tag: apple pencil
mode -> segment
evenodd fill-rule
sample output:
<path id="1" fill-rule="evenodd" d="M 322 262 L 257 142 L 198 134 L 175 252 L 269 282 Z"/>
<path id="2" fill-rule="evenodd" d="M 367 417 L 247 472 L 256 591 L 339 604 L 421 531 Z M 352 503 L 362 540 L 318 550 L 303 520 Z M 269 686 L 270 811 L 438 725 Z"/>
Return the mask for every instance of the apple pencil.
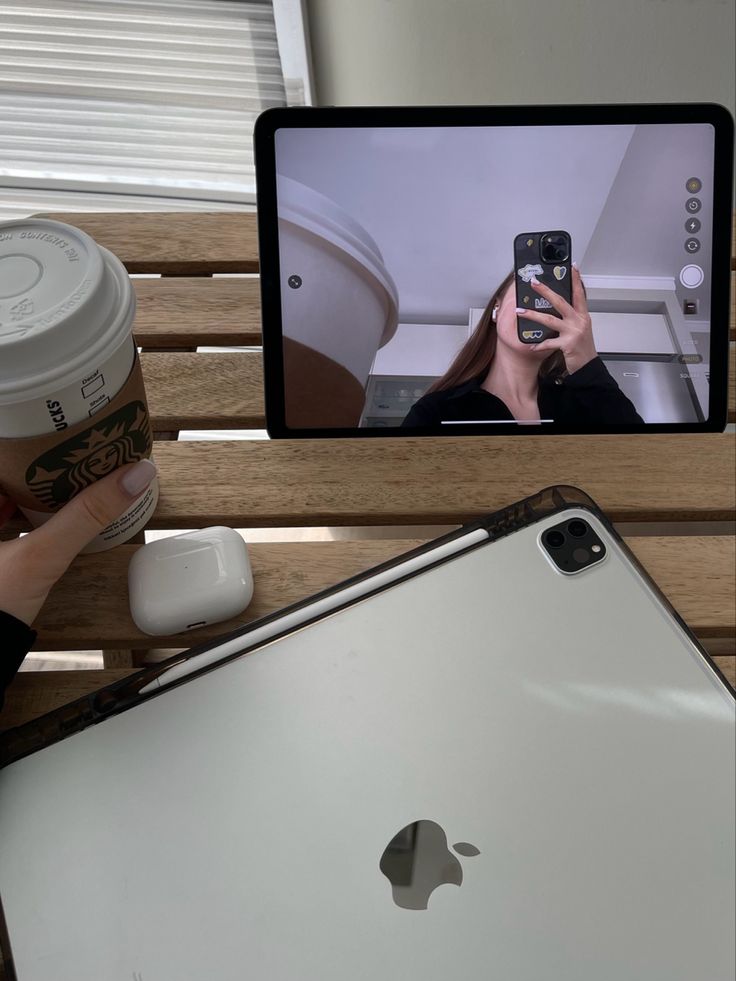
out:
<path id="1" fill-rule="evenodd" d="M 437 547 L 364 580 L 344 588 L 305 607 L 287 614 L 247 634 L 234 637 L 205 652 L 173 665 L 139 690 L 141 695 L 163 688 L 232 655 L 250 653 L 253 649 L 266 643 L 276 636 L 298 627 L 307 621 L 319 617 L 435 563 L 469 548 L 489 538 L 489 532 L 481 528 Z"/>

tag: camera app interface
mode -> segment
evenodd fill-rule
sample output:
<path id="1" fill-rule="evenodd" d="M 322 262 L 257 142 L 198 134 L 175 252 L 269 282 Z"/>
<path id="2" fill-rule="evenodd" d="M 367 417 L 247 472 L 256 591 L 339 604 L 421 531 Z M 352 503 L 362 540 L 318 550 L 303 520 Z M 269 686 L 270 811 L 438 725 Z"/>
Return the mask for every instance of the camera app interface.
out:
<path id="1" fill-rule="evenodd" d="M 275 132 L 286 422 L 290 428 L 402 427 L 436 431 L 457 425 L 518 426 L 612 429 L 645 423 L 696 423 L 708 418 L 709 394 L 711 237 L 714 130 L 707 123 L 598 126 L 290 129 Z"/>

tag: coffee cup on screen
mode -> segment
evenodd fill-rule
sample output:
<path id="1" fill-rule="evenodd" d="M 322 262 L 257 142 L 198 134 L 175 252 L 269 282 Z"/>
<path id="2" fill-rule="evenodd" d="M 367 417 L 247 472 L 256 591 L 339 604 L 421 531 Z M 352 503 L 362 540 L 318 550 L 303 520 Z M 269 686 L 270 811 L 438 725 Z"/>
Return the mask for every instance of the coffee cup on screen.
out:
<path id="1" fill-rule="evenodd" d="M 140 366 L 132 333 L 136 299 L 129 276 L 119 259 L 81 230 L 60 222 L 35 218 L 0 223 L 0 491 L 14 500 L 33 525 L 41 524 L 80 490 L 118 467 L 151 455 L 152 435 Z M 159 488 L 155 479 L 140 497 L 84 550 L 88 552 L 100 551 L 126 541 L 142 529 L 155 510 Z"/>

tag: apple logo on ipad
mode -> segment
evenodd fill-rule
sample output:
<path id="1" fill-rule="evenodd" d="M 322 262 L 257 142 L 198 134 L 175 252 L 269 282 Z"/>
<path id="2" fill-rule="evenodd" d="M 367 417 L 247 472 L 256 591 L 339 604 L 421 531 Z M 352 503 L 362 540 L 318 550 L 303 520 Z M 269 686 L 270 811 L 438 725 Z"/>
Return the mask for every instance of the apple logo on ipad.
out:
<path id="1" fill-rule="evenodd" d="M 444 884 L 462 885 L 463 869 L 457 857 L 449 850 L 445 832 L 439 824 L 430 820 L 420 820 L 406 826 L 389 842 L 381 857 L 379 865 L 381 871 L 391 883 L 393 899 L 397 906 L 405 909 L 420 910 L 427 909 L 430 896 L 435 889 Z M 481 852 L 474 845 L 464 842 L 458 842 L 452 846 L 455 852 L 465 857 L 476 857 Z"/>

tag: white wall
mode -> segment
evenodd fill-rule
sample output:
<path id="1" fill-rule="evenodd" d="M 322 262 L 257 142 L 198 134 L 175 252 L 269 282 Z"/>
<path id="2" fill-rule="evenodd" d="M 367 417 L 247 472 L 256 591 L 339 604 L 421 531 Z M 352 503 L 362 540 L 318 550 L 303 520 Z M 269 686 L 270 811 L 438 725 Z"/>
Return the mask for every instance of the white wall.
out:
<path id="1" fill-rule="evenodd" d="M 641 275 L 674 277 L 679 303 L 687 296 L 698 299 L 702 318 L 710 316 L 712 209 L 712 183 L 708 180 L 713 170 L 713 130 L 710 126 L 696 127 L 684 126 L 637 126 L 590 244 L 582 259 L 584 271 L 591 276 L 634 276 Z M 685 202 L 693 196 L 686 189 L 686 182 L 693 175 L 703 180 L 702 199 L 704 206 L 697 216 L 702 226 L 696 235 L 702 246 L 696 255 L 689 255 L 683 246 L 691 236 L 684 226 L 691 216 L 685 209 Z M 683 290 L 678 277 L 679 269 L 692 262 L 700 264 L 707 274 L 699 290 Z"/>
<path id="2" fill-rule="evenodd" d="M 713 101 L 722 103 L 734 112 L 736 78 L 733 45 L 736 18 L 734 0 L 438 0 L 307 0 L 316 84 L 317 104 L 480 104 Z"/>
<path id="3" fill-rule="evenodd" d="M 415 324 L 400 324 L 394 336 L 386 345 L 378 350 L 370 372 L 374 375 L 425 376 L 433 377 L 443 374 L 470 336 L 470 327 L 463 325 Z"/>
<path id="4" fill-rule="evenodd" d="M 276 134 L 276 160 L 279 173 L 305 184 L 338 204 L 373 237 L 398 290 L 400 317 L 404 322 L 467 324 L 469 306 L 482 306 L 513 266 L 513 240 L 517 234 L 548 228 L 565 228 L 572 236 L 574 256 L 584 256 L 635 128 L 630 126 L 602 126 L 582 141 L 578 127 L 510 129 L 459 128 L 448 131 L 422 129 L 283 130 Z M 636 224 L 635 215 L 628 216 L 633 228 Z"/>

